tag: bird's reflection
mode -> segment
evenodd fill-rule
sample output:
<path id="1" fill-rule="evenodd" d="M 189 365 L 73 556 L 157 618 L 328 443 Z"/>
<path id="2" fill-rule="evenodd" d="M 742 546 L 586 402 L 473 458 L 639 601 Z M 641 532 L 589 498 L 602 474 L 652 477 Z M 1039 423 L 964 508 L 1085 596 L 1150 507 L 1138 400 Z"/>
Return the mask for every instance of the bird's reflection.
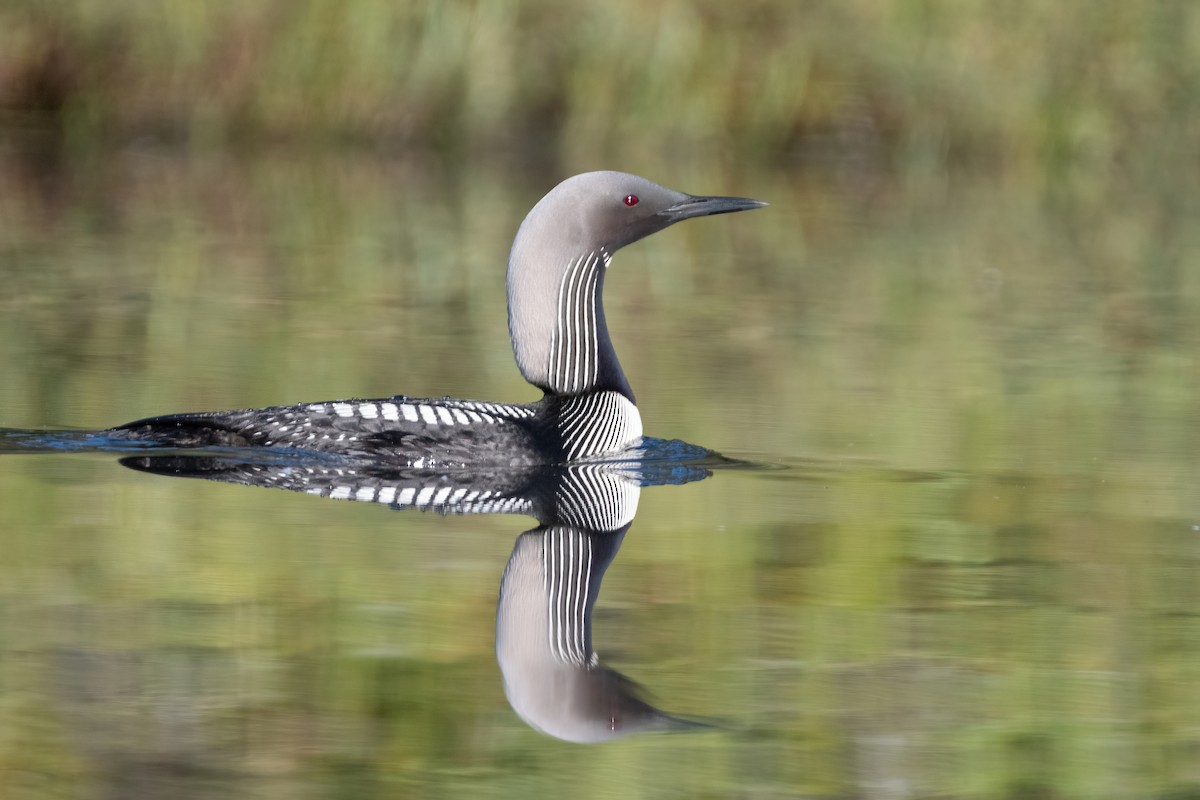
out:
<path id="1" fill-rule="evenodd" d="M 446 472 L 379 466 L 238 459 L 237 455 L 151 455 L 122 458 L 121 463 L 139 471 L 293 490 L 325 497 L 382 503 L 398 509 L 410 508 L 451 513 L 517 513 L 533 516 L 540 525 L 518 536 L 501 581 L 496 620 L 496 653 L 507 698 L 518 715 L 536 730 L 566 741 L 590 744 L 644 731 L 679 731 L 710 727 L 705 723 L 670 715 L 650 704 L 634 681 L 602 664 L 592 646 L 592 612 L 604 576 L 635 516 L 642 486 L 696 481 L 711 476 L 711 468 L 735 463 L 700 448 L 665 442 L 657 457 L 512 470 L 458 470 Z"/>
<path id="2" fill-rule="evenodd" d="M 636 512 L 641 485 L 636 474 L 599 468 L 580 467 L 565 469 L 557 492 L 556 517 L 519 536 L 502 578 L 497 614 L 496 651 L 507 697 L 514 710 L 532 727 L 555 738 L 582 743 L 598 742 L 645 730 L 684 730 L 704 725 L 667 714 L 642 699 L 636 685 L 623 675 L 602 665 L 592 646 L 592 612 L 604 572 L 613 559 Z"/>

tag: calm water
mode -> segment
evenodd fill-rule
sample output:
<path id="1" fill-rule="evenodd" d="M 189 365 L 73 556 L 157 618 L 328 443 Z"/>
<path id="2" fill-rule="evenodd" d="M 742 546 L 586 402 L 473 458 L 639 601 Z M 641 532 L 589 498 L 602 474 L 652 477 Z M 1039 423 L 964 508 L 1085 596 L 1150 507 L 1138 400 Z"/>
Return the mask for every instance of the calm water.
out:
<path id="1" fill-rule="evenodd" d="M 618 254 L 606 285 L 609 323 L 650 435 L 684 440 L 775 468 L 715 470 L 706 480 L 644 487 L 592 613 L 592 642 L 604 665 L 637 682 L 653 706 L 718 726 L 684 734 L 638 734 L 593 747 L 562 742 L 532 730 L 506 700 L 495 651 L 497 597 L 507 561 L 535 521 L 519 516 L 440 516 L 214 481 L 176 480 L 122 468 L 110 454 L 0 454 L 0 797 L 309 797 L 1183 798 L 1200 796 L 1200 262 L 1195 186 L 1179 176 L 877 175 L 845 170 L 755 173 L 627 166 L 684 190 L 761 197 L 770 209 L 684 224 Z M 511 237 L 527 208 L 560 176 L 347 159 L 185 159 L 129 152 L 98 163 L 43 173 L 11 154 L 0 163 L 0 427 L 95 429 L 151 414 L 395 394 L 534 400 L 513 366 L 505 329 L 503 265 Z"/>

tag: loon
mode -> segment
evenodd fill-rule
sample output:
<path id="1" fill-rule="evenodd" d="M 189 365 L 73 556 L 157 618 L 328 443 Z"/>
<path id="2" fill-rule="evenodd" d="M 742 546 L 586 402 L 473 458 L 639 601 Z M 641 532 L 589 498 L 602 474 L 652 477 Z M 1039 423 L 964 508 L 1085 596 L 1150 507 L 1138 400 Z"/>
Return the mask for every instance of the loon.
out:
<path id="1" fill-rule="evenodd" d="M 533 207 L 518 229 L 507 264 L 508 331 L 518 367 L 525 380 L 545 393 L 538 402 L 516 405 L 453 399 L 417 399 L 402 395 L 381 399 L 351 399 L 244 410 L 173 414 L 137 420 L 104 432 L 113 438 L 173 447 L 266 447 L 334 454 L 353 459 L 383 460 L 428 469 L 487 464 L 512 467 L 569 462 L 624 451 L 636 445 L 642 437 L 642 422 L 631 389 L 617 359 L 606 324 L 601 293 L 607 270 L 616 251 L 682 220 L 759 208 L 766 203 L 742 197 L 697 196 L 675 191 L 634 175 L 611 170 L 579 174 L 558 184 Z"/>

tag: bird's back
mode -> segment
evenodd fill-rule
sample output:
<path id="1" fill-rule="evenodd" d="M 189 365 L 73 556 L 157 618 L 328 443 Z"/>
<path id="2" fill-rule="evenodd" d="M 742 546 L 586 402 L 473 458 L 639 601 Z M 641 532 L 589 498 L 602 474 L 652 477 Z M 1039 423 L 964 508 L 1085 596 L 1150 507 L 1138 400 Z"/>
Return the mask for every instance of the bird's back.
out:
<path id="1" fill-rule="evenodd" d="M 599 392 L 572 397 L 548 396 L 535 403 L 516 405 L 454 399 L 417 399 L 401 395 L 383 399 L 353 399 L 230 411 L 174 414 L 133 421 L 109 431 L 117 437 L 174 447 L 276 447 L 318 453 L 333 453 L 343 458 L 365 458 L 421 468 L 446 468 L 487 465 L 516 467 L 555 463 L 616 451 L 635 444 L 643 432 L 636 407 L 617 393 Z"/>

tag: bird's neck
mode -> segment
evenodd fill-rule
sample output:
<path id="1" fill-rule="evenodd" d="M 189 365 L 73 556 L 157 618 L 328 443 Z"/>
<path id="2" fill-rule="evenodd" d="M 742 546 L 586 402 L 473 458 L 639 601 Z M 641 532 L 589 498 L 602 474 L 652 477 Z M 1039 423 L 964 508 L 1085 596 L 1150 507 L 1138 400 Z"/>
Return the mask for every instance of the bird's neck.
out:
<path id="1" fill-rule="evenodd" d="M 552 395 L 576 395 L 615 390 L 634 402 L 633 394 L 620 366 L 608 332 L 602 301 L 604 279 L 611 256 L 602 248 L 571 255 L 556 263 L 529 263 L 521 260 L 522 253 L 515 247 L 509 265 L 508 288 L 510 334 L 517 362 L 525 379 Z"/>

